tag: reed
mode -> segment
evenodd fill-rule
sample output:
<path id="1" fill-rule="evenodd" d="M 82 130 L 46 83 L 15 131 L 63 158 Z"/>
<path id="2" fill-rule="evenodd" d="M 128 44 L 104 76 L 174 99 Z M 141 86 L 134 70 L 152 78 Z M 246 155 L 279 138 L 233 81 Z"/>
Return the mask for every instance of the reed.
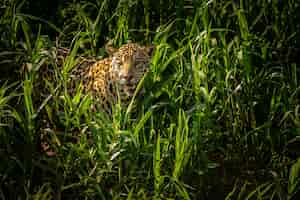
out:
<path id="1" fill-rule="evenodd" d="M 300 27 L 298 22 L 300 5 L 296 0 L 277 1 L 249 0 L 232 1 L 180 0 L 122 0 L 60 1 L 53 4 L 53 9 L 39 11 L 33 8 L 41 5 L 36 1 L 5 0 L 0 10 L 0 68 L 0 199 L 229 199 L 296 199 L 299 195 L 299 144 L 300 124 L 299 107 L 300 87 L 298 62 Z M 76 82 L 74 91 L 70 93 L 70 73 L 83 57 L 101 58 L 106 56 L 104 45 L 110 39 L 116 47 L 131 41 L 156 45 L 149 72 L 138 85 L 136 93 L 144 87 L 144 96 L 134 95 L 129 107 L 123 108 L 120 102 L 113 106 L 111 115 L 101 111 L 91 112 L 92 98 L 83 92 L 82 82 Z M 56 156 L 49 156 L 40 146 L 43 137 L 47 137 L 49 146 Z M 55 50 L 64 47 L 71 52 L 61 63 Z"/>

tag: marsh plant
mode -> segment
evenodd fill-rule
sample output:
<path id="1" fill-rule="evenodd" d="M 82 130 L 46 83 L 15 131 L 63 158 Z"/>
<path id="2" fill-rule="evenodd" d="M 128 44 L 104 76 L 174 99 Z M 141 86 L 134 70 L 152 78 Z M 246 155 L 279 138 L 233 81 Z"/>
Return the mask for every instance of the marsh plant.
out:
<path id="1" fill-rule="evenodd" d="M 300 175 L 300 72 L 297 60 L 300 45 L 299 2 L 295 0 L 278 1 L 246 0 L 235 1 L 181 0 L 116 0 L 62 1 L 4 0 L 0 8 L 0 139 L 0 199 L 229 199 L 299 199 Z M 149 71 L 139 84 L 137 90 L 144 89 L 144 95 L 134 95 L 127 108 L 118 103 L 112 106 L 112 112 L 90 111 L 95 100 L 84 92 L 82 82 L 70 83 L 72 70 L 77 67 L 83 58 L 101 59 L 107 56 L 105 45 L 109 40 L 116 48 L 129 41 L 156 45 Z M 74 90 L 70 92 L 71 84 Z"/>

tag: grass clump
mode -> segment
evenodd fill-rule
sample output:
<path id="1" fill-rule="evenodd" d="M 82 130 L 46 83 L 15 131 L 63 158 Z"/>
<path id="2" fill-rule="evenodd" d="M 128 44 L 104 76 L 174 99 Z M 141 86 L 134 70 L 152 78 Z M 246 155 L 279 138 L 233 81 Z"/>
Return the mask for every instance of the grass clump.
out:
<path id="1" fill-rule="evenodd" d="M 133 1 L 104 0 L 94 1 L 48 1 L 43 5 L 36 1 L 5 0 L 1 7 L 0 28 L 0 157 L 0 198 L 5 199 L 297 199 L 299 195 L 299 136 L 300 132 L 299 109 L 299 67 L 296 59 L 299 52 L 299 3 L 293 0 L 283 1 L 191 1 L 187 0 Z M 113 106 L 110 114 L 100 111 L 90 111 L 94 100 L 83 91 L 83 81 L 72 82 L 72 72 L 83 59 L 95 59 L 107 56 L 104 47 L 109 39 L 117 47 L 131 40 L 143 44 L 155 44 L 156 48 L 148 73 L 137 88 L 146 90 L 142 96 L 136 95 L 127 108 L 119 103 Z M 47 9 L 47 4 L 51 5 L 51 9 Z"/>

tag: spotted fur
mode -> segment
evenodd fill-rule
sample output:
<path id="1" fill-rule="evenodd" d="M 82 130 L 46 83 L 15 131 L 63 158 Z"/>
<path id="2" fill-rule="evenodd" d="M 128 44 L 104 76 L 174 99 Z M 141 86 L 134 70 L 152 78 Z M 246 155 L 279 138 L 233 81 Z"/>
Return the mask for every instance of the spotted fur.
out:
<path id="1" fill-rule="evenodd" d="M 88 80 L 85 86 L 86 91 L 91 91 L 94 97 L 95 96 L 106 108 L 108 103 L 109 104 L 115 103 L 117 99 L 119 94 L 121 102 L 125 102 L 132 97 L 134 93 L 139 82 L 145 74 L 149 70 L 149 66 L 151 61 L 152 55 L 154 48 L 153 46 L 141 46 L 136 43 L 128 43 L 113 51 L 111 49 L 112 54 L 107 58 L 105 58 L 96 62 L 88 68 L 85 79 Z"/>

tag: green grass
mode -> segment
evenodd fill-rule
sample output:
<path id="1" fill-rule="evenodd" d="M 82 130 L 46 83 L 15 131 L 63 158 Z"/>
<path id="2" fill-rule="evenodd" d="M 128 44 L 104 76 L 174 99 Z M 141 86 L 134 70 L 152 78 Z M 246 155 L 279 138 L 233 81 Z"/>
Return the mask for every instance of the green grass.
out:
<path id="1" fill-rule="evenodd" d="M 164 0 L 156 1 L 144 0 L 136 1 L 132 0 L 120 1 L 116 0 L 47 2 L 43 5 L 36 1 L 5 0 L 1 7 L 0 30 L 0 199 L 209 199 L 297 199 L 300 195 L 299 153 L 300 119 L 300 73 L 296 57 L 299 53 L 300 29 L 299 22 L 299 3 L 293 0 L 281 1 L 220 1 Z M 107 54 L 104 47 L 109 39 L 117 47 L 130 40 L 143 44 L 154 44 L 156 48 L 150 67 L 150 71 L 139 84 L 136 93 L 127 108 L 120 102 L 113 106 L 110 115 L 100 110 L 92 112 L 93 98 L 83 92 L 82 81 L 73 82 L 72 71 L 83 58 L 104 58 Z M 44 140 L 48 141 L 54 156 L 49 156 L 49 150 L 42 149 L 41 144 Z M 64 58 L 57 52 L 63 47 L 71 52 Z M 143 86 L 145 90 L 144 96 L 137 95 Z M 70 93 L 70 87 L 76 88 Z"/>

